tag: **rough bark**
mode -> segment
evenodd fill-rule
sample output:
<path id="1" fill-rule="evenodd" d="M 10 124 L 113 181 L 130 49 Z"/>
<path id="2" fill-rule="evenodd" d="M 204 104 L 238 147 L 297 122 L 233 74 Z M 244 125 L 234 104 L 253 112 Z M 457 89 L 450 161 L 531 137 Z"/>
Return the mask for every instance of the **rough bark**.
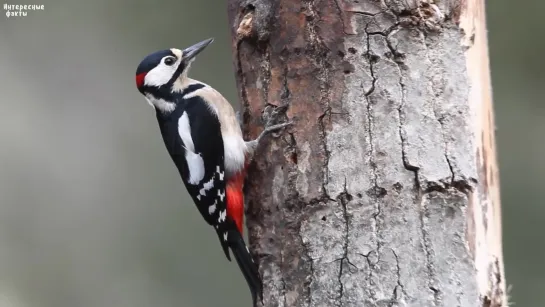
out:
<path id="1" fill-rule="evenodd" d="M 264 281 L 263 306 L 507 306 L 501 246 L 500 206 L 483 0 L 362 0 L 358 1 L 338 0 L 230 0 L 228 9 L 233 41 L 234 58 L 246 137 L 253 138 L 263 129 L 261 111 L 288 104 L 287 117 L 295 123 L 292 127 L 260 148 L 246 183 L 247 216 L 251 248 L 257 258 Z"/>

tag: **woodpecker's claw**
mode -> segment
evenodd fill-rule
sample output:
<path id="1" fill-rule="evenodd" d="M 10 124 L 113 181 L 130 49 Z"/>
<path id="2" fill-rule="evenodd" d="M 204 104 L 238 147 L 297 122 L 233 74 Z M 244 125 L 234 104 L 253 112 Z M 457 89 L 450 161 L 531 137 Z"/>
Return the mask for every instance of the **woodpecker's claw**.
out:
<path id="1" fill-rule="evenodd" d="M 281 113 L 285 113 L 287 110 L 289 106 L 288 104 L 283 104 L 285 105 L 281 105 L 276 107 L 275 108 L 272 113 L 273 113 L 273 116 Z"/>
<path id="2" fill-rule="evenodd" d="M 283 106 L 276 107 L 270 114 L 264 129 L 258 137 L 254 140 L 246 142 L 248 149 L 252 156 L 263 137 L 272 132 L 276 131 L 293 124 L 293 122 L 287 122 L 279 124 L 272 124 L 279 119 L 279 115 L 284 113 L 288 109 L 288 105 L 281 105 Z"/>
<path id="3" fill-rule="evenodd" d="M 290 105 L 286 104 L 274 108 L 271 112 L 267 112 L 267 108 L 271 108 L 273 107 L 269 106 L 264 110 L 264 115 L 266 115 L 267 122 L 265 126 L 266 127 L 272 126 L 273 123 L 280 119 L 280 116 L 284 114 L 287 110 L 289 106 Z"/>
<path id="4" fill-rule="evenodd" d="M 289 106 L 288 104 L 285 104 L 274 108 L 274 110 L 269 114 L 268 119 L 264 129 L 257 139 L 256 139 L 259 143 L 259 140 L 267 134 L 281 129 L 292 124 L 292 121 L 280 124 L 272 124 L 279 120 L 281 115 L 285 114 Z"/>
<path id="5" fill-rule="evenodd" d="M 265 127 L 264 131 L 262 132 L 260 136 L 269 133 L 279 130 L 282 128 L 289 126 L 290 125 L 294 123 L 290 121 L 285 123 L 274 125 Z"/>
<path id="6" fill-rule="evenodd" d="M 265 127 L 265 128 L 258 137 L 254 140 L 247 142 L 246 143 L 250 152 L 253 154 L 253 153 L 257 147 L 260 143 L 260 142 L 266 135 L 270 133 L 281 129 L 294 123 L 290 121 L 290 122 L 274 125 Z"/>

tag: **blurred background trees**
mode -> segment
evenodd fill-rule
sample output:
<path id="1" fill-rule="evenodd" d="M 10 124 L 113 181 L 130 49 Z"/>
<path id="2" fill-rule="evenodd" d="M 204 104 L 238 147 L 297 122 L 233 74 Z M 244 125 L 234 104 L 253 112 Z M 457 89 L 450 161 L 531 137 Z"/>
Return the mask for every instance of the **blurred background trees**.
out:
<path id="1" fill-rule="evenodd" d="M 9 19 L 0 15 L 0 186 L 0 307 L 195 306 L 239 306 L 250 302 L 243 278 L 237 271 L 236 264 L 227 262 L 217 245 L 215 234 L 201 221 L 164 149 L 153 112 L 135 88 L 134 72 L 141 59 L 152 51 L 172 47 L 182 48 L 207 37 L 215 37 L 216 41 L 193 64 L 192 76 L 216 87 L 233 103 L 238 103 L 234 79 L 225 1 L 81 1 L 45 0 L 45 11 L 30 11 L 26 17 Z M 544 61 L 545 43 L 538 39 L 545 29 L 542 17 L 545 2 L 529 1 L 516 8 L 507 0 L 488 2 L 489 40 L 497 124 L 497 137 L 501 172 L 505 261 L 508 285 L 512 285 L 511 300 L 519 307 L 545 306 L 545 222 L 545 206 L 541 196 L 545 172 L 545 86 Z"/>

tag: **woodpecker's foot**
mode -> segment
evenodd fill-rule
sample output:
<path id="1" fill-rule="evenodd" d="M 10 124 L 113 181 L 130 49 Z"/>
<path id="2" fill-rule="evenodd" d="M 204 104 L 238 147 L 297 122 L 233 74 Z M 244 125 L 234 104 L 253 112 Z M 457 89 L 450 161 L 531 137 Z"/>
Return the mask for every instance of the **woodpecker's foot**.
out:
<path id="1" fill-rule="evenodd" d="M 286 104 L 281 106 L 275 107 L 272 112 L 266 112 L 267 110 L 266 108 L 264 114 L 266 118 L 267 122 L 266 121 L 265 127 L 263 131 L 258 138 L 259 139 L 267 134 L 278 130 L 292 124 L 292 122 L 289 122 L 280 124 L 276 124 L 286 112 L 289 106 Z"/>
<path id="2" fill-rule="evenodd" d="M 261 138 L 267 134 L 281 129 L 282 128 L 286 127 L 292 124 L 291 120 L 290 122 L 285 123 L 273 125 L 266 127 L 265 128 L 262 132 L 258 138 L 258 139 Z"/>
<path id="3" fill-rule="evenodd" d="M 268 134 L 279 130 L 294 123 L 291 121 L 279 124 L 272 124 L 279 120 L 281 115 L 285 114 L 285 112 L 288 108 L 288 105 L 284 105 L 275 108 L 272 112 L 268 115 L 267 122 L 264 129 L 258 137 L 254 140 L 247 142 L 246 143 L 250 152 L 253 154 L 257 147 L 260 143 L 263 138 Z"/>
<path id="4" fill-rule="evenodd" d="M 261 134 L 260 134 L 256 140 L 258 144 L 267 134 L 268 134 L 279 130 L 283 128 L 292 124 L 292 121 L 279 124 L 276 124 L 285 113 L 289 106 L 286 104 L 281 106 L 276 107 L 270 112 L 266 112 L 267 110 L 266 108 L 264 114 L 266 118 L 267 122 L 266 121 L 265 127 Z"/>

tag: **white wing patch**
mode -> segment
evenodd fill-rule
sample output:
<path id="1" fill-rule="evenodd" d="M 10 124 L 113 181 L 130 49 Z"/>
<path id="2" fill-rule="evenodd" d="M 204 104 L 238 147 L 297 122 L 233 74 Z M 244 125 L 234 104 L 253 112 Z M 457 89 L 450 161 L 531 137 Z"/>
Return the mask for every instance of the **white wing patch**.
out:
<path id="1" fill-rule="evenodd" d="M 188 150 L 194 153 L 195 152 L 194 143 L 192 139 L 191 134 L 190 124 L 187 112 L 183 112 L 183 113 L 178 122 L 178 131 L 181 138 L 187 150 Z"/>
<path id="2" fill-rule="evenodd" d="M 224 241 L 227 241 L 228 237 L 228 232 L 225 232 L 223 236 Z"/>
<path id="3" fill-rule="evenodd" d="M 194 144 L 191 135 L 190 124 L 188 116 L 185 111 L 180 118 L 178 122 L 178 132 L 184 144 L 185 149 L 185 156 L 189 171 L 188 183 L 196 185 L 203 179 L 205 172 L 204 162 L 200 154 L 195 153 Z"/>
<path id="4" fill-rule="evenodd" d="M 203 179 L 205 171 L 204 170 L 204 162 L 200 154 L 196 154 L 187 150 L 186 153 L 186 160 L 188 165 L 189 171 L 189 177 L 188 182 L 195 185 L 197 184 Z"/>

